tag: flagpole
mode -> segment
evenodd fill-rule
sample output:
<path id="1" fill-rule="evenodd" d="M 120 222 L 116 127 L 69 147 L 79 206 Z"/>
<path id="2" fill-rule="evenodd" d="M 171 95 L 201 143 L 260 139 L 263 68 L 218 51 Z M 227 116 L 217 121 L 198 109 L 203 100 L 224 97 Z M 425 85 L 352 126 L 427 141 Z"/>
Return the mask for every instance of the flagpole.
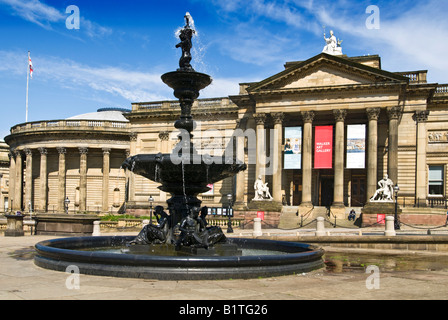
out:
<path id="1" fill-rule="evenodd" d="M 29 96 L 28 98 L 29 84 L 30 64 L 29 62 L 30 58 L 30 51 L 28 51 L 27 72 L 27 81 L 26 98 L 26 124 L 28 121 L 28 102 Z"/>

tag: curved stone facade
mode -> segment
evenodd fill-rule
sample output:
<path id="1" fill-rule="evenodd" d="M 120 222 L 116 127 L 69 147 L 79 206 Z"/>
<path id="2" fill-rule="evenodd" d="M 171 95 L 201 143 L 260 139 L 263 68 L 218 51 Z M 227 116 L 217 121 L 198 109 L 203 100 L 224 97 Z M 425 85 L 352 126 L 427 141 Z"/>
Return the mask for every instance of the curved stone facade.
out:
<path id="1" fill-rule="evenodd" d="M 121 164 L 129 154 L 129 124 L 126 120 L 118 121 L 81 119 L 70 119 L 33 122 L 18 125 L 11 128 L 11 134 L 4 139 L 10 147 L 10 162 L 9 207 L 15 210 L 19 210 L 39 212 L 65 212 L 64 202 L 67 197 L 70 202 L 68 211 L 93 212 L 99 212 L 118 211 L 124 204 L 126 175 L 120 168 Z"/>

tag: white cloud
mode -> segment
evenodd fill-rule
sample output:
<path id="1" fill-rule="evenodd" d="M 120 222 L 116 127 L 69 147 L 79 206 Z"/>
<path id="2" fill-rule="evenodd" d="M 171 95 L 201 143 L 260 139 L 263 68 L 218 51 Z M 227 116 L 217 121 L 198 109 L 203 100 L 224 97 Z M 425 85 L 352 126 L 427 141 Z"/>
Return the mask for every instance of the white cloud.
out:
<path id="1" fill-rule="evenodd" d="M 15 14 L 30 22 L 37 24 L 42 27 L 49 28 L 50 23 L 60 21 L 66 17 L 60 12 L 60 11 L 37 0 L 0 0 L 0 3 L 4 4 L 9 5 Z"/>
<path id="2" fill-rule="evenodd" d="M 61 29 L 65 28 L 65 21 L 70 15 L 65 13 L 65 8 L 61 11 L 38 0 L 0 0 L 0 4 L 8 5 L 11 10 L 13 15 L 17 15 L 26 20 L 46 29 L 50 30 Z M 112 29 L 100 25 L 85 18 L 81 12 L 80 17 L 80 30 L 85 33 L 88 37 L 93 38 L 112 34 Z"/>
<path id="3" fill-rule="evenodd" d="M 33 62 L 35 69 L 33 81 L 44 83 L 75 91 L 81 90 L 88 97 L 97 99 L 102 96 L 120 97 L 130 102 L 143 102 L 165 100 L 174 100 L 173 91 L 161 81 L 161 74 L 110 66 L 91 66 L 74 61 L 57 57 L 42 56 L 34 55 Z M 0 73 L 10 76 L 25 76 L 26 70 L 26 57 L 21 53 L 10 51 L 0 51 Z M 201 97 L 220 97 L 238 93 L 238 88 L 239 81 L 235 79 L 228 79 L 216 78 L 210 87 L 201 92 Z"/>

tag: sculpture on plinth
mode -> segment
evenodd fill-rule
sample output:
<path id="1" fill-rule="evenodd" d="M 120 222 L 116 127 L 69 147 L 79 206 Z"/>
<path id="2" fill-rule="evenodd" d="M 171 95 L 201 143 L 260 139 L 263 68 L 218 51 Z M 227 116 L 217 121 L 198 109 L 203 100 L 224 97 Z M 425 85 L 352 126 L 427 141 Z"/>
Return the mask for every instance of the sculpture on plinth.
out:
<path id="1" fill-rule="evenodd" d="M 394 188 L 393 190 L 394 185 L 393 180 L 389 179 L 387 174 L 385 174 L 383 179 L 378 182 L 378 186 L 380 187 L 370 199 L 370 202 L 393 202 L 393 200 Z"/>
<path id="2" fill-rule="evenodd" d="M 272 202 L 273 198 L 270 193 L 268 185 L 268 183 L 264 183 L 262 179 L 261 175 L 260 175 L 254 184 L 255 194 L 254 201 L 270 200 Z"/>
<path id="3" fill-rule="evenodd" d="M 323 53 L 325 53 L 333 55 L 343 55 L 341 46 L 342 42 L 342 40 L 337 40 L 336 35 L 335 37 L 334 33 L 332 29 L 330 32 L 330 37 L 326 38 L 325 32 L 324 35 L 324 40 L 326 41 L 326 45 L 323 50 Z"/>

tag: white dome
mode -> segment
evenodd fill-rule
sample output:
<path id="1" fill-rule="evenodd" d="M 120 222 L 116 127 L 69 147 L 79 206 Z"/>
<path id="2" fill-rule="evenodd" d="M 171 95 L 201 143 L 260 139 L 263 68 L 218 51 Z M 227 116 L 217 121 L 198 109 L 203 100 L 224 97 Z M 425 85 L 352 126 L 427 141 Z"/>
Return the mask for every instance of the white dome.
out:
<path id="1" fill-rule="evenodd" d="M 128 122 L 128 121 L 123 115 L 124 110 L 120 109 L 120 110 L 107 109 L 101 110 L 101 109 L 96 112 L 83 114 L 68 118 L 65 120 L 87 120 L 108 121 L 121 121 Z"/>

